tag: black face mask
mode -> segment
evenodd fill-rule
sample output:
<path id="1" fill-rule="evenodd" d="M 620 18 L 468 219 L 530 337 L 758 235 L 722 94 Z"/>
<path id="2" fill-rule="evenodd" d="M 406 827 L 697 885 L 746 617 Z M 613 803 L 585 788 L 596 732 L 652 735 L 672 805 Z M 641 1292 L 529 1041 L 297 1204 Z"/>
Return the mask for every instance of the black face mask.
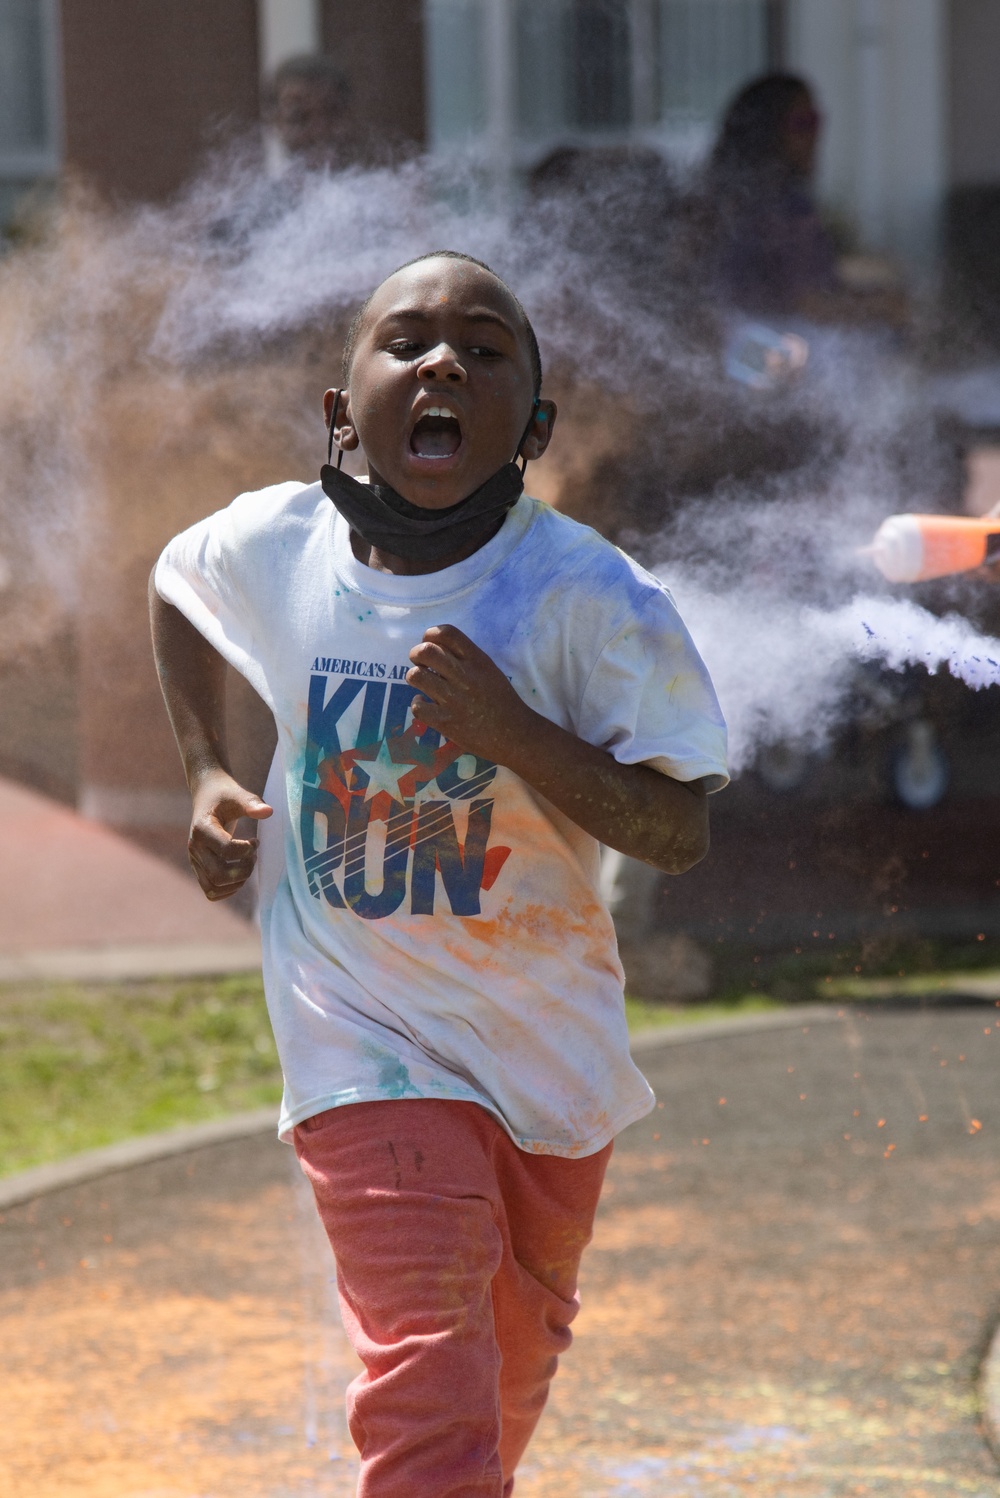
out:
<path id="1" fill-rule="evenodd" d="M 470 495 L 444 510 L 430 510 L 411 504 L 388 484 L 363 484 L 340 470 L 344 450 L 340 450 L 336 468 L 332 466 L 333 431 L 342 393 L 338 391 L 331 419 L 327 463 L 320 470 L 321 487 L 351 527 L 370 547 L 411 561 L 436 562 L 479 539 L 511 509 L 523 492 L 524 459 L 520 471 L 513 461 L 503 466 Z M 517 449 L 524 441 L 536 416 L 537 400 Z"/>

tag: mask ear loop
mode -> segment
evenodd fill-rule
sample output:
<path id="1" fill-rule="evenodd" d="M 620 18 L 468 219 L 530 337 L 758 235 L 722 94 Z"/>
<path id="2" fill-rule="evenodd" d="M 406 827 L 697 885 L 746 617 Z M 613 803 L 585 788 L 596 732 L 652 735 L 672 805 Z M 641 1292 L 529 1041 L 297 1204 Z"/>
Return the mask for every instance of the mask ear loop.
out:
<path id="1" fill-rule="evenodd" d="M 534 423 L 540 404 L 539 396 L 535 396 L 528 421 L 518 445 L 517 454 L 520 458 L 520 471 L 522 478 L 524 477 L 528 459 L 520 451 Z"/>
<path id="2" fill-rule="evenodd" d="M 336 389 L 329 425 L 328 442 L 328 464 L 332 463 L 332 457 L 334 438 L 334 430 L 341 400 L 343 389 Z M 343 458 L 343 448 L 338 447 L 337 470 L 341 469 Z"/>

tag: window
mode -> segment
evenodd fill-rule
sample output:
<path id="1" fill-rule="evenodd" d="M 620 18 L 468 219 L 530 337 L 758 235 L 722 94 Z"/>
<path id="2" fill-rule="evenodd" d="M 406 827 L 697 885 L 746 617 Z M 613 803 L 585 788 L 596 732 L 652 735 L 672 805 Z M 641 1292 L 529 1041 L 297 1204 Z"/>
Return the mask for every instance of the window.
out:
<path id="1" fill-rule="evenodd" d="M 628 0 L 516 0 L 515 44 L 516 120 L 519 136 L 530 141 L 561 133 L 624 131 L 631 125 L 630 5 Z"/>
<path id="2" fill-rule="evenodd" d="M 425 7 L 425 52 L 428 110 L 428 134 L 433 149 L 472 145 L 485 134 L 489 123 L 486 102 L 484 5 L 481 0 L 427 0 Z"/>
<path id="3" fill-rule="evenodd" d="M 18 196 L 39 180 L 53 177 L 58 167 L 56 89 L 56 0 L 0 0 L 0 222 L 8 222 Z"/>
<path id="4" fill-rule="evenodd" d="M 688 157 L 705 149 L 723 105 L 739 85 L 779 61 L 780 8 L 776 0 L 426 0 L 427 72 L 430 138 L 433 150 L 507 140 L 518 164 L 526 165 L 556 143 L 587 138 L 623 139 L 638 134 L 660 143 L 668 153 Z M 494 117 L 499 109 L 510 116 L 499 125 Z"/>
<path id="5" fill-rule="evenodd" d="M 729 99 L 745 81 L 777 64 L 774 7 L 756 0 L 659 0 L 659 116 L 662 133 L 680 155 L 698 155 L 708 144 L 713 127 Z"/>

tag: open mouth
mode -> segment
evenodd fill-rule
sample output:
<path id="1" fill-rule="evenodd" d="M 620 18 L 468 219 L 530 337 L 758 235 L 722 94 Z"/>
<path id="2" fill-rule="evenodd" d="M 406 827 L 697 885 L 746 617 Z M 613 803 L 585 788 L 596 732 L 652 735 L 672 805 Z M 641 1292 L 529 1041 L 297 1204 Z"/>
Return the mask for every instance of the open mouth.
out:
<path id="1" fill-rule="evenodd" d="M 454 412 L 447 406 L 434 406 L 425 410 L 415 425 L 410 437 L 410 449 L 415 455 L 425 458 L 445 458 L 453 456 L 461 445 L 462 435 L 460 424 Z"/>

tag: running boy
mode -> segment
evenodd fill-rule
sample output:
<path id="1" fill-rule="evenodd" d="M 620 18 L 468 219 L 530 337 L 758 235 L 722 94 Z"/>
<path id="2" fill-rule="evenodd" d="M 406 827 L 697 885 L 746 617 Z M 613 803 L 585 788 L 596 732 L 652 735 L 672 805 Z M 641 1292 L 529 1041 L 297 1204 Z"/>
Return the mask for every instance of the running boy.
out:
<path id="1" fill-rule="evenodd" d="M 331 441 L 367 455 L 368 485 L 326 466 L 318 484 L 285 483 L 239 499 L 170 542 L 156 568 L 151 594 L 156 658 L 193 798 L 191 858 L 208 898 L 225 898 L 249 877 L 257 844 L 225 831 L 239 815 L 274 819 L 261 825 L 261 917 L 265 986 L 285 1080 L 280 1137 L 294 1142 L 334 1250 L 345 1327 L 366 1368 L 348 1391 L 350 1429 L 362 1455 L 361 1498 L 498 1498 L 509 1493 L 577 1309 L 576 1284 L 614 1134 L 650 1110 L 653 1095 L 630 1059 L 613 929 L 597 890 L 600 842 L 676 874 L 702 858 L 708 846 L 706 792 L 725 784 L 725 728 L 706 672 L 664 588 L 592 531 L 525 496 L 513 457 L 538 458 L 550 439 L 556 408 L 542 397 L 538 345 L 520 302 L 492 271 L 468 257 L 439 252 L 403 267 L 379 286 L 355 318 L 345 355 L 346 392 L 326 392 Z M 223 661 L 242 671 L 275 715 L 279 748 L 263 802 L 229 775 L 224 736 Z"/>

